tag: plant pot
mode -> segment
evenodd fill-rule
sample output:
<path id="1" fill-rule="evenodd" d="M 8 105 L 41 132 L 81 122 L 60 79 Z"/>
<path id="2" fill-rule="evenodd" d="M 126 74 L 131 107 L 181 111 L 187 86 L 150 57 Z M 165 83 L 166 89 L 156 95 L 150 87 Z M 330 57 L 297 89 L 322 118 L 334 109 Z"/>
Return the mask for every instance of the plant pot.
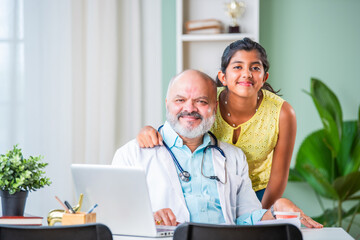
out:
<path id="1" fill-rule="evenodd" d="M 28 195 L 28 191 L 22 191 L 14 193 L 16 194 L 11 194 L 10 195 L 8 191 L 0 191 L 1 196 L 2 210 L 2 215 L 5 216 L 23 216 L 26 202 L 26 199 Z"/>

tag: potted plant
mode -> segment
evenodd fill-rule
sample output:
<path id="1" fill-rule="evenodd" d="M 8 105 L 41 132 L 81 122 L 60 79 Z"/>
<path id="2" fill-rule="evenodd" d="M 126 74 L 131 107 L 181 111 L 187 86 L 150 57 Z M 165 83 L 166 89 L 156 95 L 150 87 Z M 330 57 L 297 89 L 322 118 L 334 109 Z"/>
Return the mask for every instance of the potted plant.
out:
<path id="1" fill-rule="evenodd" d="M 308 183 L 314 190 L 320 205 L 323 211 L 323 215 L 313 218 L 321 222 L 326 226 L 332 226 L 336 225 L 342 228 L 344 219 L 347 219 L 347 231 L 349 231 L 356 214 L 360 213 L 360 197 L 359 193 L 360 185 L 360 107 L 358 110 L 358 120 L 343 121 L 342 113 L 342 109 L 337 97 L 326 85 L 319 80 L 313 78 L 311 81 L 311 90 L 309 94 L 312 98 L 324 127 L 316 131 L 307 136 L 302 143 L 297 154 L 295 168 L 290 170 L 289 181 L 303 181 Z M 333 201 L 335 206 L 331 209 L 326 210 L 320 196 Z M 348 202 L 351 207 L 347 209 L 344 208 L 344 202 Z"/>
<path id="2" fill-rule="evenodd" d="M 34 157 L 31 156 L 27 159 L 23 157 L 21 150 L 16 144 L 11 151 L 10 149 L 6 154 L 0 155 L 0 190 L 2 205 L 2 212 L 4 216 L 23 216 L 27 196 L 29 191 L 34 191 L 52 183 L 50 179 L 44 176 L 45 172 L 41 170 L 49 164 L 41 162 L 43 158 L 42 156 Z"/>

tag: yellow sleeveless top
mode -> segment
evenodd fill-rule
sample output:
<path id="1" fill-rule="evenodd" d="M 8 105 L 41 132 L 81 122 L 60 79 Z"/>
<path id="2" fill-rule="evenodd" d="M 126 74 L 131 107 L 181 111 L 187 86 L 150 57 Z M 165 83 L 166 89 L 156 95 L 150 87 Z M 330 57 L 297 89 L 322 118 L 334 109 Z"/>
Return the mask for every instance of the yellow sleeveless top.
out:
<path id="1" fill-rule="evenodd" d="M 270 177 L 272 162 L 273 152 L 278 140 L 280 111 L 284 101 L 282 98 L 271 92 L 266 90 L 262 90 L 263 95 L 263 99 L 256 113 L 247 122 L 240 124 L 240 134 L 238 140 L 234 145 L 232 141 L 234 130 L 239 127 L 233 127 L 230 125 L 222 118 L 218 103 L 218 107 L 215 122 L 211 130 L 220 141 L 226 142 L 242 149 L 246 155 L 249 168 L 249 176 L 252 182 L 252 186 L 255 192 L 256 191 L 266 188 Z M 222 87 L 217 89 L 217 100 L 219 101 L 220 94 L 226 87 Z"/>

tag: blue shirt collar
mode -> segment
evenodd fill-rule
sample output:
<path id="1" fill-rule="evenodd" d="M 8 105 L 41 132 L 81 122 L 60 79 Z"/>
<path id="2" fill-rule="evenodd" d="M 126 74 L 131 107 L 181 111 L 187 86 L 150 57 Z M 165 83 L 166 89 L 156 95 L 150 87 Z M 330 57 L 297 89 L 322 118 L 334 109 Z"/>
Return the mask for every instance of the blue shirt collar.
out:
<path id="1" fill-rule="evenodd" d="M 175 147 L 182 148 L 184 144 L 183 145 L 183 141 L 179 135 L 175 132 L 167 121 L 166 121 L 160 133 L 162 136 L 165 142 L 169 147 L 170 149 L 175 146 Z M 207 145 L 211 143 L 211 138 L 208 133 L 206 133 L 203 138 L 203 143 L 196 149 L 201 149 L 206 147 Z"/>

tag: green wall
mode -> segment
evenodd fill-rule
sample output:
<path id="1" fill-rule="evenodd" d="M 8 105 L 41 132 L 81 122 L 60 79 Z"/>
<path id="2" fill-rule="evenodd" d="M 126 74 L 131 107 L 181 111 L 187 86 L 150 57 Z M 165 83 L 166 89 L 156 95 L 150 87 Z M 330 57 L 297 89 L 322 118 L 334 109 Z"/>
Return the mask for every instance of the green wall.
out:
<path id="1" fill-rule="evenodd" d="M 332 89 L 338 97 L 343 110 L 344 120 L 357 119 L 360 102 L 359 92 L 360 88 L 360 77 L 359 73 L 360 63 L 360 1 L 356 0 L 267 0 L 260 0 L 260 42 L 267 51 L 271 65 L 269 81 L 275 89 L 281 89 L 284 98 L 292 105 L 296 112 L 298 125 L 296 143 L 293 156 L 292 165 L 294 164 L 297 151 L 304 138 L 313 131 L 322 126 L 316 110 L 310 97 L 301 90 L 310 90 L 310 78 L 315 77 L 320 79 Z M 305 183 L 288 183 L 284 196 L 293 200 L 311 216 L 320 215 L 322 211 L 312 190 Z M 359 235 L 360 231 L 359 226 L 353 226 L 350 233 L 355 237 Z M 331 207 L 331 202 L 327 202 L 327 206 Z"/>
<path id="2" fill-rule="evenodd" d="M 169 81 L 176 73 L 176 0 L 162 0 L 162 40 L 162 71 L 163 93 L 163 98 L 165 99 L 167 89 Z M 165 120 L 165 111 L 163 111 L 163 117 Z M 163 101 L 164 107 L 165 110 L 165 101 Z"/>
<path id="3" fill-rule="evenodd" d="M 293 156 L 292 165 L 294 164 L 297 151 L 303 139 L 311 132 L 321 127 L 321 123 L 311 98 L 302 91 L 310 89 L 310 77 L 319 78 L 335 92 L 339 99 L 343 109 L 344 120 L 356 119 L 360 102 L 359 92 L 360 88 L 360 0 L 260 0 L 260 42 L 267 50 L 271 66 L 269 81 L 275 89 L 281 89 L 281 95 L 292 105 L 296 112 L 298 125 L 296 143 Z M 164 0 L 163 5 L 163 35 L 163 41 L 174 41 L 165 45 L 163 49 L 163 71 L 164 93 L 168 81 L 175 73 L 175 60 L 176 55 L 175 32 L 175 0 L 168 1 Z M 284 196 L 293 200 L 312 216 L 319 215 L 321 211 L 312 190 L 304 183 L 289 183 Z M 353 236 L 358 234 L 359 228 L 353 227 Z"/>
<path id="4" fill-rule="evenodd" d="M 293 106 L 297 114 L 298 126 L 295 153 L 305 136 L 322 125 L 310 98 L 301 90 L 310 90 L 310 77 L 317 77 L 328 85 L 337 95 L 343 108 L 344 119 L 356 119 L 358 107 L 360 103 L 359 91 L 360 87 L 360 77 L 357 70 L 360 66 L 360 1 L 356 0 L 304 0 L 300 1 L 294 0 L 260 0 L 260 41 L 268 53 L 271 66 L 269 82 L 276 88 L 282 90 L 283 97 Z"/>

